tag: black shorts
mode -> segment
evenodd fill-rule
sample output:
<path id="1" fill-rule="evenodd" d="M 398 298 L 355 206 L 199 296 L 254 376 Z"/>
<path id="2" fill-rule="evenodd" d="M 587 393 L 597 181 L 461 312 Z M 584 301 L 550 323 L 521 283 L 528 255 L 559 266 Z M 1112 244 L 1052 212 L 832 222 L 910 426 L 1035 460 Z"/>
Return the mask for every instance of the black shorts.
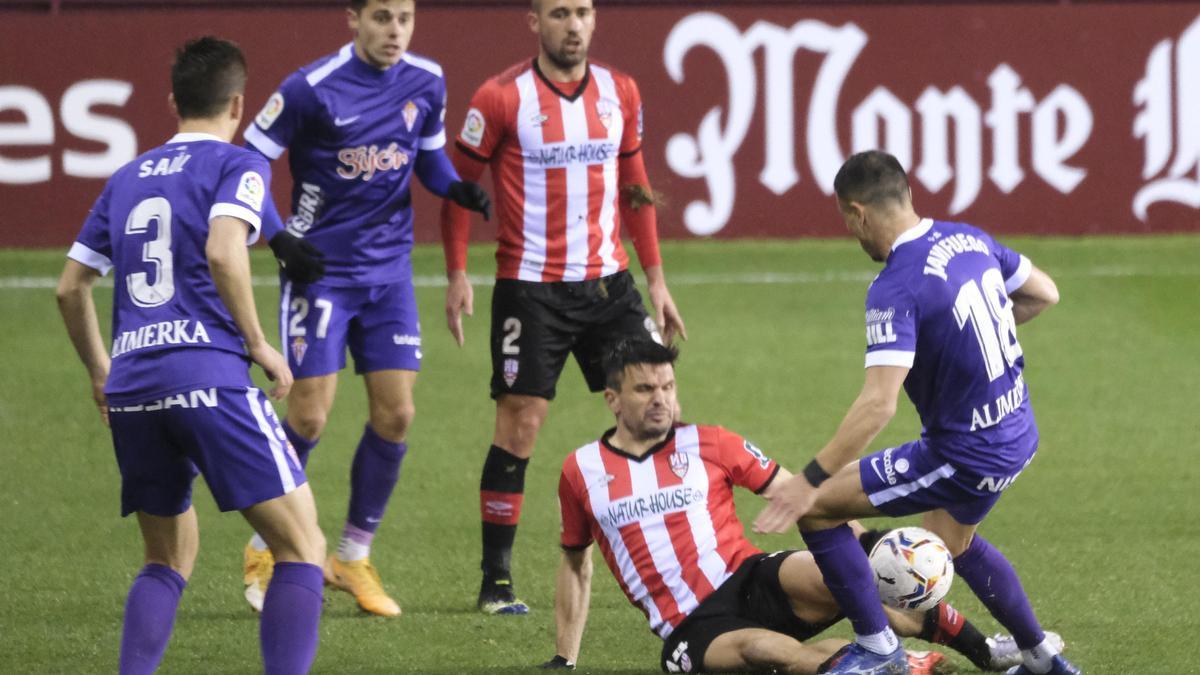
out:
<path id="1" fill-rule="evenodd" d="M 623 337 L 645 336 L 661 342 L 655 322 L 648 316 L 631 274 L 627 270 L 599 279 L 575 282 L 534 282 L 506 279 L 497 280 L 492 299 L 491 345 L 492 363 L 491 394 L 494 399 L 504 394 L 531 395 L 551 400 L 555 397 L 556 385 L 568 353 L 572 353 L 579 364 L 590 391 L 603 391 L 604 377 L 601 361 L 610 344 Z"/>
<path id="2" fill-rule="evenodd" d="M 663 672 L 699 672 L 704 670 L 703 657 L 711 643 L 720 635 L 740 629 L 757 628 L 783 633 L 801 641 L 809 640 L 837 621 L 816 625 L 801 621 L 794 613 L 779 580 L 779 571 L 783 561 L 795 551 L 780 551 L 769 554 L 759 554 L 744 561 L 735 572 L 698 606 L 664 641 L 660 663 Z"/>

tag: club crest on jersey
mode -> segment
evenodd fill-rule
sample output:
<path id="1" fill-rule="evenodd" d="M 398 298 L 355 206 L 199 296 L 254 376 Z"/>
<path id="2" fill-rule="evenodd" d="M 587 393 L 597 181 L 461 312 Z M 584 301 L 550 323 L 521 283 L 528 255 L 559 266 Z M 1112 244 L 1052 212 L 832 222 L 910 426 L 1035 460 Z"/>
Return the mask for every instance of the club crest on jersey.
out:
<path id="1" fill-rule="evenodd" d="M 461 135 L 462 140 L 466 143 L 474 147 L 479 147 L 482 143 L 486 125 L 484 116 L 477 108 L 472 108 L 468 110 Z"/>
<path id="2" fill-rule="evenodd" d="M 519 372 L 519 361 L 516 359 L 505 359 L 503 366 L 503 379 L 508 387 L 512 387 L 516 380 Z"/>
<path id="3" fill-rule="evenodd" d="M 410 100 L 407 102 L 402 111 L 402 116 L 406 126 L 406 129 L 411 132 L 418 116 L 419 110 L 415 103 Z"/>
<path id="4" fill-rule="evenodd" d="M 377 145 L 363 146 L 352 148 L 344 148 L 338 152 L 338 160 L 344 165 L 337 169 L 337 174 L 344 179 L 353 180 L 361 177 L 365 181 L 371 180 L 377 172 L 381 173 L 402 168 L 410 163 L 409 153 L 399 149 L 399 145 L 394 142 L 381 149 Z"/>
<path id="5" fill-rule="evenodd" d="M 292 354 L 297 366 L 299 366 L 302 362 L 307 350 L 307 343 L 303 337 L 297 336 L 293 340 L 290 346 Z"/>
<path id="6" fill-rule="evenodd" d="M 281 114 L 284 108 L 285 102 L 281 92 L 273 93 L 255 119 L 256 124 L 263 130 L 267 130 Z"/>
<path id="7" fill-rule="evenodd" d="M 678 451 L 669 456 L 669 464 L 672 471 L 676 476 L 682 479 L 686 476 L 689 468 L 689 458 L 687 454 Z"/>
<path id="8" fill-rule="evenodd" d="M 606 129 L 610 129 L 613 121 L 613 107 L 608 101 L 600 100 L 596 104 L 597 114 L 600 122 Z"/>

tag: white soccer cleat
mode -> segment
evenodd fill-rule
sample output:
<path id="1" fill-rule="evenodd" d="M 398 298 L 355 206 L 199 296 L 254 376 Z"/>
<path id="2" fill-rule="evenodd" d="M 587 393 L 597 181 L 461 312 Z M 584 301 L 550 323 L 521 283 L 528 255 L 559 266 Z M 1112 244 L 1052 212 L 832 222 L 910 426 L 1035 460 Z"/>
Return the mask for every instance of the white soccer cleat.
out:
<path id="1" fill-rule="evenodd" d="M 988 670 L 997 671 L 1004 671 L 1022 664 L 1023 658 L 1020 649 L 1011 635 L 999 633 L 987 639 L 991 659 Z M 1045 631 L 1045 638 L 1056 651 L 1060 652 L 1065 648 L 1065 644 L 1061 636 L 1055 632 Z"/>

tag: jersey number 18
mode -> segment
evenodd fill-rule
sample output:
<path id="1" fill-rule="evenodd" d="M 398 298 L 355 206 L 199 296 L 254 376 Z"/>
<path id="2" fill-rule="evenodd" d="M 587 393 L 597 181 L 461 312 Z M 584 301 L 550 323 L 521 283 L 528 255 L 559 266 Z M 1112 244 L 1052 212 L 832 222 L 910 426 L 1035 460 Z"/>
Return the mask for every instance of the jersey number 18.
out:
<path id="1" fill-rule="evenodd" d="M 999 270 L 995 268 L 990 268 L 981 276 L 982 288 L 972 278 L 961 286 L 954 305 L 954 314 L 960 330 L 964 329 L 969 322 L 972 326 L 981 351 L 989 381 L 994 381 L 1004 373 L 1007 367 L 1012 367 L 1023 352 L 1016 335 L 1016 323 L 1012 310 L 1012 304 L 1007 294 L 1004 281 Z"/>

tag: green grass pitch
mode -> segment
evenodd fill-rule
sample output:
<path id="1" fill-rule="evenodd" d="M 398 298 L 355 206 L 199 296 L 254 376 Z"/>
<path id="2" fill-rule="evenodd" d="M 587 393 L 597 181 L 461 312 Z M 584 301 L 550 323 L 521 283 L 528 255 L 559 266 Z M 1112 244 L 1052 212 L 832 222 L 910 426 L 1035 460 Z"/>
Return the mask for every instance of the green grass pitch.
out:
<path id="1" fill-rule="evenodd" d="M 1006 494 L 981 531 L 1014 561 L 1044 625 L 1065 635 L 1069 655 L 1089 673 L 1196 673 L 1193 642 L 1200 629 L 1195 561 L 1200 560 L 1200 357 L 1200 236 L 1016 240 L 1008 241 L 1057 278 L 1063 303 L 1019 331 L 1043 442 L 1037 459 Z M 534 611 L 525 618 L 485 618 L 473 610 L 478 581 L 478 478 L 492 429 L 492 406 L 487 394 L 489 285 L 476 284 L 476 317 L 467 321 L 467 345 L 457 349 L 444 326 L 443 288 L 429 282 L 417 290 L 424 322 L 424 367 L 416 392 L 418 413 L 402 477 L 376 541 L 373 559 L 406 613 L 394 621 L 364 616 L 345 593 L 328 593 L 316 673 L 440 673 L 525 671 L 553 655 L 553 577 L 558 561 L 555 486 L 564 453 L 595 438 L 611 421 L 599 397 L 587 394 L 577 370 L 568 365 L 532 464 L 515 558 L 516 585 Z M 0 261 L 0 552 L 0 671 L 15 673 L 115 672 L 124 595 L 141 562 L 136 523 L 118 518 L 118 476 L 108 435 L 93 410 L 85 377 L 58 319 L 50 283 L 60 271 L 63 251 L 1 251 Z M 801 466 L 832 433 L 861 384 L 863 294 L 877 268 L 849 240 L 832 241 L 664 243 L 668 277 L 690 333 L 679 367 L 680 397 L 687 421 L 722 424 L 745 435 L 792 470 Z M 241 598 L 241 549 L 250 531 L 237 514 L 218 515 L 205 487 L 198 482 L 195 496 L 201 523 L 201 551 L 161 671 L 165 673 L 253 673 L 259 670 L 256 617 Z M 592 609 L 579 665 L 587 673 L 656 672 L 660 644 L 625 600 L 598 555 Z M 326 536 L 335 543 L 345 513 L 349 461 L 365 418 L 365 394 L 360 380 L 344 373 L 331 419 L 309 469 Z M 920 428 L 908 402 L 872 449 L 914 438 Z M 949 598 L 988 634 L 999 629 L 963 584 L 954 586 Z M 441 250 L 420 246 L 414 255 L 415 272 L 425 280 L 441 277 Z M 265 327 L 275 332 L 275 284 L 261 284 L 256 294 Z M 472 273 L 490 274 L 492 245 L 472 246 Z M 766 550 L 800 546 L 798 535 L 752 538 Z M 761 509 L 759 498 L 744 493 L 738 501 L 745 523 Z M 256 274 L 269 278 L 274 265 L 260 247 L 253 258 Z M 112 290 L 96 292 L 105 325 Z"/>

